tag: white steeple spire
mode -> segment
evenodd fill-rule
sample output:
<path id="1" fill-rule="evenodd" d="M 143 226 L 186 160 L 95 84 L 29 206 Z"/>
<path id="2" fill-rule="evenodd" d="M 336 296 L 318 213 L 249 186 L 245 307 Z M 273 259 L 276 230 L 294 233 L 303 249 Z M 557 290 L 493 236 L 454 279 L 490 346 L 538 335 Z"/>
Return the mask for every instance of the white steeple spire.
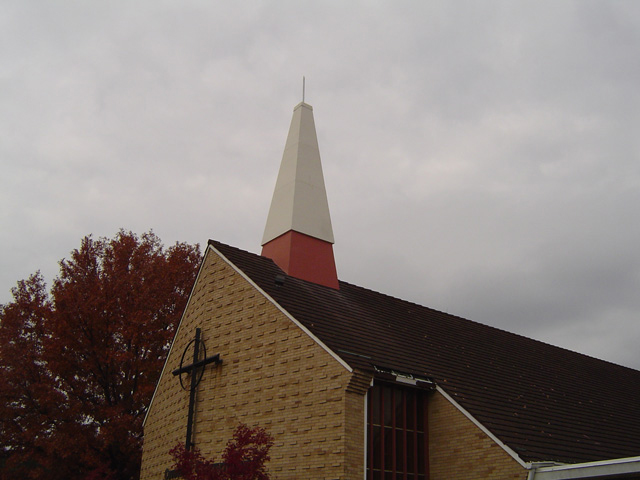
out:
<path id="1" fill-rule="evenodd" d="M 339 284 L 333 251 L 333 235 L 316 133 L 312 107 L 303 101 L 295 107 L 281 163 L 262 242 L 262 255 L 273 260 L 287 275 L 339 290 Z"/>
<path id="2" fill-rule="evenodd" d="M 333 244 L 334 240 L 316 133 L 312 106 L 302 102 L 295 107 L 286 143 L 262 241 L 262 246 L 289 231 L 295 231 Z"/>

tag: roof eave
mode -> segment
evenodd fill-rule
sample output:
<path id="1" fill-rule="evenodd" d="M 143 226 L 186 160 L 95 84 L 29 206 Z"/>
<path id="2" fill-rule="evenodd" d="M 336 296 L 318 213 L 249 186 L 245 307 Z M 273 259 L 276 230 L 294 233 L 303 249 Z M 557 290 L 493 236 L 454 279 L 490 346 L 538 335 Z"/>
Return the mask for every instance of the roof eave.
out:
<path id="1" fill-rule="evenodd" d="M 640 473 L 640 456 L 631 457 L 576 464 L 545 466 L 539 466 L 532 464 L 528 480 L 542 480 L 585 479 L 614 476 L 626 475 Z"/>

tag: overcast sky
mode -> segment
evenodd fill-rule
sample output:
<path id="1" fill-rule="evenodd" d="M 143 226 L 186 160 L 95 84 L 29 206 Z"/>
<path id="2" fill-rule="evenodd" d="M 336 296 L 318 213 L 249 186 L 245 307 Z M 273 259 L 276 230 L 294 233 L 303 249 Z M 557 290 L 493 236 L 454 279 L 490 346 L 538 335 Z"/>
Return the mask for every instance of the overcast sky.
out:
<path id="1" fill-rule="evenodd" d="M 8 302 L 14 285 L 40 268 L 49 285 L 58 271 L 58 261 L 79 245 L 84 235 L 113 237 L 120 228 L 140 233 L 153 229 L 167 246 L 179 240 L 204 245 L 209 237 L 258 253 L 293 107 L 302 99 L 302 75 L 306 76 L 306 101 L 313 106 L 333 224 L 338 274 L 343 280 L 624 365 L 640 369 L 640 2 L 634 1 L 331 2 L 97 1 L 48 1 L 0 0 L 0 303 Z"/>

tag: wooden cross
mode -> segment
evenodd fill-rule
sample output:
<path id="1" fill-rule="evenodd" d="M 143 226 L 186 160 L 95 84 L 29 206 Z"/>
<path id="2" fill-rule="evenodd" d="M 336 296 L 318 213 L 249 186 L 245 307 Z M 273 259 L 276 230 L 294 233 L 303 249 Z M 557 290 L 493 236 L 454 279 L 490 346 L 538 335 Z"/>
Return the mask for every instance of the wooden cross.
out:
<path id="1" fill-rule="evenodd" d="M 179 376 L 181 387 L 186 390 L 186 388 L 182 380 L 182 374 L 190 375 L 190 394 L 185 447 L 188 451 L 196 444 L 192 441 L 193 421 L 196 392 L 197 387 L 201 380 L 203 375 L 205 366 L 212 363 L 217 364 L 222 362 L 219 354 L 207 357 L 204 343 L 200 338 L 201 332 L 201 328 L 196 328 L 195 339 L 190 342 L 185 349 L 181 358 L 180 367 L 172 372 L 174 376 Z M 185 357 L 193 344 L 193 360 L 191 364 L 184 365 Z M 200 350 L 202 350 L 202 359 L 199 358 L 200 354 Z"/>

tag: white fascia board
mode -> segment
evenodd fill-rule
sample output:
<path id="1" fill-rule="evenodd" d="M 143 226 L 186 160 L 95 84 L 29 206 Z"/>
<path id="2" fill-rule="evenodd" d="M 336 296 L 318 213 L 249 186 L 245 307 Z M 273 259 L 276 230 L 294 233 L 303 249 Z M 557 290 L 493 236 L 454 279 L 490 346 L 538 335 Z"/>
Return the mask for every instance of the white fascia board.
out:
<path id="1" fill-rule="evenodd" d="M 235 271 L 240 275 L 252 286 L 306 334 L 323 349 L 328 353 L 345 368 L 348 372 L 352 373 L 353 369 L 339 356 L 334 352 L 317 337 L 292 315 L 287 311 L 267 293 L 263 290 L 249 277 L 245 273 L 213 246 L 208 245 L 208 248 L 212 250 Z"/>
<path id="2" fill-rule="evenodd" d="M 613 475 L 634 474 L 640 473 L 640 456 L 632 457 L 576 464 L 541 467 L 535 470 L 535 480 L 560 480 L 583 479 L 595 479 L 599 477 L 605 477 Z"/>
<path id="3" fill-rule="evenodd" d="M 456 401 L 445 391 L 438 385 L 436 385 L 436 390 L 440 393 L 453 405 L 466 417 L 493 441 L 515 460 L 525 469 L 531 469 L 531 464 L 523 461 L 516 452 L 509 447 L 500 440 L 482 424 Z"/>
<path id="4" fill-rule="evenodd" d="M 195 287 L 199 280 L 209 250 L 205 250 L 201 263 L 186 304 L 175 332 L 161 372 L 157 382 L 150 402 L 144 417 L 142 426 L 145 426 L 150 410 L 155 398 L 160 381 L 163 376 L 176 339 L 180 330 L 186 312 L 191 302 Z"/>

